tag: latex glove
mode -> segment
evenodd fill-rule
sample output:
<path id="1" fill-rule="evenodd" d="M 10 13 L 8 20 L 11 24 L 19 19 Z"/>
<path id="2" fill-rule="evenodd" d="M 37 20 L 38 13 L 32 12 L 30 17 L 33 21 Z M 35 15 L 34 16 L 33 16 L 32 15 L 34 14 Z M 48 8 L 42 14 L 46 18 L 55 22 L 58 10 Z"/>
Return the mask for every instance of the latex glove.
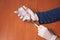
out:
<path id="1" fill-rule="evenodd" d="M 20 9 L 19 7 L 17 11 L 14 11 L 14 13 L 17 13 L 21 20 L 22 19 L 24 22 L 25 20 L 30 21 L 31 17 L 30 19 L 30 14 L 29 14 L 25 11 L 23 7 L 20 7 Z"/>
<path id="2" fill-rule="evenodd" d="M 38 26 L 37 24 L 33 24 L 38 28 L 38 36 L 40 36 L 45 39 L 48 40 L 54 40 L 58 37 L 52 33 L 47 29 L 49 28 L 46 28 L 46 27 L 42 25 Z"/>
<path id="3" fill-rule="evenodd" d="M 37 14 L 35 13 L 30 9 L 24 6 L 23 7 L 28 14 L 30 14 L 31 20 L 34 21 L 38 21 L 39 20 Z"/>
<path id="4" fill-rule="evenodd" d="M 17 9 L 19 10 L 15 11 L 15 13 L 18 13 L 18 17 L 19 15 L 21 20 L 22 18 L 24 22 L 25 20 L 28 21 L 38 21 L 38 18 L 36 14 L 30 9 L 24 6 L 21 7 Z"/>

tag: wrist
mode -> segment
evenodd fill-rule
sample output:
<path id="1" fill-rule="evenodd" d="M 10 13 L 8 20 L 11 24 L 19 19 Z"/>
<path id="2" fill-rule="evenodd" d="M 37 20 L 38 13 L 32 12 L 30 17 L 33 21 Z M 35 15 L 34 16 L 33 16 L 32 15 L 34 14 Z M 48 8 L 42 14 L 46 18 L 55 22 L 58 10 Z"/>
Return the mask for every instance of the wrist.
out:
<path id="1" fill-rule="evenodd" d="M 35 12 L 36 21 L 40 20 L 39 19 L 36 13 Z"/>
<path id="2" fill-rule="evenodd" d="M 55 35 L 53 35 L 50 40 L 56 40 L 57 36 Z M 49 40 L 49 39 L 48 38 L 48 40 Z"/>

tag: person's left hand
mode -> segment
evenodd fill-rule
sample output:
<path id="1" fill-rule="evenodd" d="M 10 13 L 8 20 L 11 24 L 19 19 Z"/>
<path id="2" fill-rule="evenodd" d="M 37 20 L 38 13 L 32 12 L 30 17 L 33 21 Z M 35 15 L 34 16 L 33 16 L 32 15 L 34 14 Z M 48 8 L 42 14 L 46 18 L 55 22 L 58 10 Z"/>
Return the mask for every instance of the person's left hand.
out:
<path id="1" fill-rule="evenodd" d="M 24 7 L 20 7 L 20 9 L 19 7 L 17 11 L 15 11 L 13 12 L 18 14 L 18 17 L 20 17 L 20 19 L 24 20 L 22 21 L 28 20 L 26 21 L 30 21 L 30 15 L 22 8 Z"/>
<path id="2" fill-rule="evenodd" d="M 39 36 L 47 40 L 54 40 L 58 37 L 54 34 L 49 30 L 48 29 L 48 28 L 42 25 L 41 25 L 39 26 L 38 27 L 38 36 Z"/>
<path id="3" fill-rule="evenodd" d="M 17 13 L 19 14 L 17 15 L 21 18 L 19 19 L 23 19 L 23 21 L 38 21 L 38 18 L 36 13 L 35 13 L 30 9 L 24 6 L 20 7 L 17 11 L 14 12 Z"/>

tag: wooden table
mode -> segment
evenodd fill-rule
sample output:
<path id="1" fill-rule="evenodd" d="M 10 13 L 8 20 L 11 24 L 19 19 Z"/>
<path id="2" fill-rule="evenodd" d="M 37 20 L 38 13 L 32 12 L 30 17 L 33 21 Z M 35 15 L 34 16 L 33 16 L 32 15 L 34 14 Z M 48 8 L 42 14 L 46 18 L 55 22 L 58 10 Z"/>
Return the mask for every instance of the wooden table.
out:
<path id="1" fill-rule="evenodd" d="M 44 39 L 38 36 L 37 33 L 37 28 L 31 23 L 24 22 L 18 18 L 20 17 L 16 16 L 18 15 L 13 12 L 16 10 L 18 10 L 16 9 L 24 5 L 30 8 L 35 12 L 41 12 L 53 9 L 53 8 L 60 7 L 60 0 L 0 0 L 0 40 L 44 40 Z M 59 36 L 60 36 L 60 21 L 59 21 L 57 22 L 56 22 L 48 24 L 43 24 L 43 25 L 48 27 L 50 29 L 56 34 Z"/>

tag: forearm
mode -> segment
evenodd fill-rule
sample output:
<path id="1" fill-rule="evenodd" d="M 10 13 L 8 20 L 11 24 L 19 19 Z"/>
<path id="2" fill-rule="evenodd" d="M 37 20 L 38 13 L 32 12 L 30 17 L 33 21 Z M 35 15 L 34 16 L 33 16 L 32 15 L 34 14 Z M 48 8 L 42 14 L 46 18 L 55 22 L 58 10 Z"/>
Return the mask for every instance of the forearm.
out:
<path id="1" fill-rule="evenodd" d="M 38 12 L 37 15 L 39 19 L 39 21 L 41 24 L 48 23 L 49 23 L 60 20 L 60 8 L 57 8 L 55 9 L 43 12 Z"/>

